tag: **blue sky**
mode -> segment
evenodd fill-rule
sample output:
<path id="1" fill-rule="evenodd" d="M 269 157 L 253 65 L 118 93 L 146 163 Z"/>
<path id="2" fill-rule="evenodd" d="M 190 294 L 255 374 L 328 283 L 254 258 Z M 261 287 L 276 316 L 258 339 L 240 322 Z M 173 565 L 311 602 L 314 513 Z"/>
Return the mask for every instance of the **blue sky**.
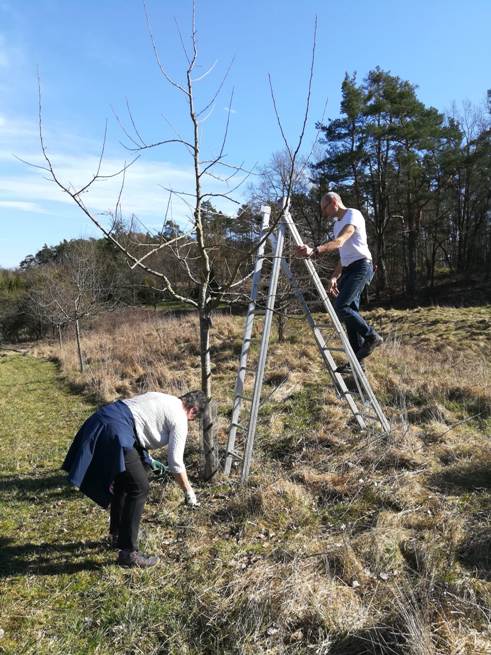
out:
<path id="1" fill-rule="evenodd" d="M 466 100 L 481 105 L 491 84 L 491 0 L 414 0 L 410 3 L 396 0 L 295 1 L 291 0 L 200 0 L 197 4 L 199 75 L 215 64 L 213 71 L 196 87 L 197 102 L 205 105 L 233 58 L 234 63 L 210 116 L 202 124 L 204 157 L 215 155 L 229 113 L 228 161 L 249 168 L 263 165 L 283 146 L 271 103 L 267 75 L 271 74 L 286 134 L 294 143 L 302 122 L 311 51 L 314 19 L 318 18 L 318 39 L 311 111 L 303 153 L 308 154 L 315 136 L 314 122 L 320 119 L 327 98 L 326 118 L 338 116 L 341 84 L 345 72 L 357 72 L 360 80 L 377 65 L 417 85 L 420 99 L 444 112 Z M 54 245 L 64 238 L 98 235 L 86 217 L 42 173 L 17 161 L 13 155 L 40 163 L 37 114 L 37 69 L 41 76 L 44 129 L 48 150 L 62 178 L 76 185 L 85 181 L 95 169 L 106 119 L 108 134 L 104 172 L 114 171 L 131 156 L 120 143 L 125 140 L 114 113 L 127 123 L 127 100 L 139 129 L 148 141 L 172 138 L 176 132 L 190 136 L 183 98 L 163 81 L 153 56 L 142 0 L 0 0 L 0 267 L 12 267 L 46 243 Z M 182 145 L 148 151 L 128 172 L 122 206 L 126 214 L 136 214 L 149 229 L 158 229 L 167 206 L 168 188 L 188 191 L 192 182 L 191 160 Z M 146 0 L 160 57 L 170 74 L 181 81 L 186 64 L 176 25 L 180 28 L 184 42 L 189 43 L 191 2 L 187 0 Z M 119 190 L 116 181 L 106 181 L 85 198 L 86 204 L 101 216 L 113 208 Z M 174 199 L 172 218 L 185 224 L 187 208 Z M 244 198 L 253 175 L 234 195 L 238 201 Z M 218 181 L 209 179 L 209 192 L 220 192 Z"/>

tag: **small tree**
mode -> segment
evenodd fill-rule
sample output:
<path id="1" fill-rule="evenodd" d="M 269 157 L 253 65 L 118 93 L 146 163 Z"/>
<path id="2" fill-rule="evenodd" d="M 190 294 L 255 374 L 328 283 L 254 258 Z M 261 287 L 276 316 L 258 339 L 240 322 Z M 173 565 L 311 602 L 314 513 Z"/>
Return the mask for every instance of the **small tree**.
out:
<path id="1" fill-rule="evenodd" d="M 31 271 L 31 284 L 29 293 L 31 312 L 44 322 L 48 323 L 57 329 L 59 338 L 60 348 L 62 347 L 62 327 L 73 323 L 75 329 L 80 371 L 83 372 L 85 367 L 81 345 L 81 334 L 80 321 L 86 318 L 95 316 L 103 310 L 113 307 L 116 301 L 113 296 L 114 285 L 109 283 L 97 254 L 96 244 L 90 242 L 77 242 L 57 260 L 37 267 Z"/>

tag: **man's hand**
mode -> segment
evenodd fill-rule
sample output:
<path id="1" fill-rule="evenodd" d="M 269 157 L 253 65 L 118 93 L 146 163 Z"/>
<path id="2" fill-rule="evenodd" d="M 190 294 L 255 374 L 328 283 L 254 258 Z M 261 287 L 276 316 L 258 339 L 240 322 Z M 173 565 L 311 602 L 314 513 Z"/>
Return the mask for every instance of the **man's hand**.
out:
<path id="1" fill-rule="evenodd" d="M 313 253 L 314 249 L 305 244 L 304 244 L 300 246 L 296 246 L 295 251 L 296 256 L 307 258 L 311 257 Z"/>
<path id="2" fill-rule="evenodd" d="M 329 282 L 327 286 L 327 292 L 328 294 L 334 296 L 332 297 L 337 297 L 339 294 L 339 290 L 337 284 L 337 278 L 334 277 L 329 280 Z"/>
<path id="3" fill-rule="evenodd" d="M 185 491 L 185 504 L 193 508 L 199 507 L 200 503 L 197 500 L 196 495 L 193 489 L 191 488 Z"/>

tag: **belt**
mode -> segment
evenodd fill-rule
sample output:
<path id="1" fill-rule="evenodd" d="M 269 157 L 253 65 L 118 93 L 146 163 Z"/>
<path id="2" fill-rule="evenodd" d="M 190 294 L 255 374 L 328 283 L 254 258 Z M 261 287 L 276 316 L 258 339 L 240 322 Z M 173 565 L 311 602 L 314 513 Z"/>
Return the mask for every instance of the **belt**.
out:
<path id="1" fill-rule="evenodd" d="M 342 267 L 342 271 L 344 272 L 348 270 L 356 264 L 358 264 L 361 262 L 369 262 L 371 265 L 373 260 L 365 258 L 361 258 L 359 259 L 352 262 L 352 263 L 345 267 Z"/>

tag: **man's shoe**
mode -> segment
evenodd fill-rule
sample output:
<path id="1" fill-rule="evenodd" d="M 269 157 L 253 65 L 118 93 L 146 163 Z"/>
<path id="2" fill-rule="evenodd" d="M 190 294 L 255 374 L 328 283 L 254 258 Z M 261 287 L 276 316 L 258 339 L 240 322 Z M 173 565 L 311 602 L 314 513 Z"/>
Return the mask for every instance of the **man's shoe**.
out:
<path id="1" fill-rule="evenodd" d="M 349 362 L 345 362 L 347 363 L 342 364 L 336 368 L 334 372 L 337 373 L 344 374 L 353 372 L 352 371 L 351 366 Z M 365 372 L 365 367 L 363 363 L 364 362 L 359 361 L 360 366 L 363 372 Z M 357 359 L 358 357 L 358 353 L 356 353 Z"/>
<path id="2" fill-rule="evenodd" d="M 380 346 L 383 342 L 383 338 L 379 334 L 374 331 L 372 335 L 367 336 L 363 344 L 357 352 L 356 355 L 359 360 L 361 360 L 369 356 L 373 351 L 376 347 Z"/>
<path id="3" fill-rule="evenodd" d="M 156 565 L 158 561 L 158 557 L 152 556 L 147 556 L 137 551 L 120 550 L 117 563 L 121 566 L 131 568 L 147 568 Z"/>

